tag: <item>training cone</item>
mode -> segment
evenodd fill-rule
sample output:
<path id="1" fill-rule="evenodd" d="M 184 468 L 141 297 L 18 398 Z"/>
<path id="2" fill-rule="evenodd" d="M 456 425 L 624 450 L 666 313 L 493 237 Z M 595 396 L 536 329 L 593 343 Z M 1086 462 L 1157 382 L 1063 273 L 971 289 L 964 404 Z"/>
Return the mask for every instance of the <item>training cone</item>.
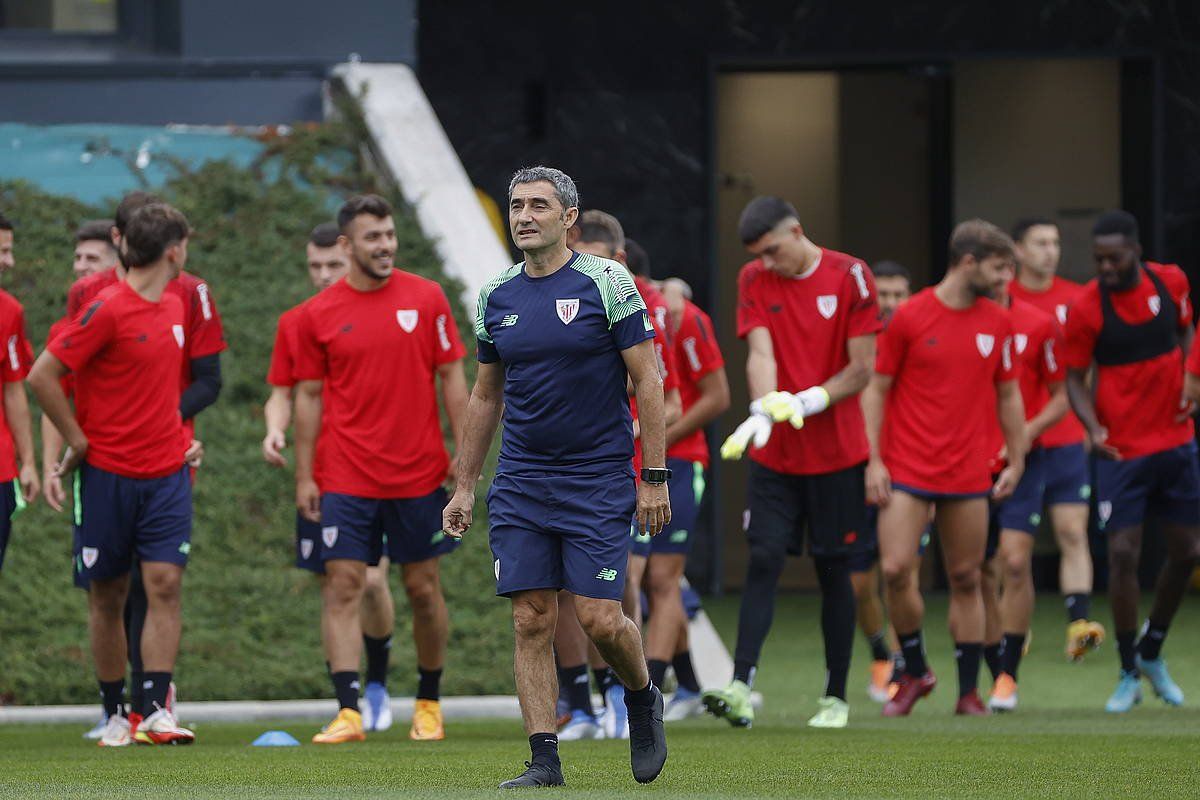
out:
<path id="1" fill-rule="evenodd" d="M 252 746 L 273 747 L 280 747 L 299 746 L 299 741 L 286 732 L 277 730 L 273 731 L 268 731 L 259 736 L 252 744 Z"/>

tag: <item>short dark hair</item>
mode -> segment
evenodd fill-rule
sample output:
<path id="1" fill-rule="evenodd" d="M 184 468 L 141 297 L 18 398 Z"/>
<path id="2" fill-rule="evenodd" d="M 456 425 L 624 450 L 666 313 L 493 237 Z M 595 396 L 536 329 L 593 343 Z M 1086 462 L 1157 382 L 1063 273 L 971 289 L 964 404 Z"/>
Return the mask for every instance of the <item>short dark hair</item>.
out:
<path id="1" fill-rule="evenodd" d="M 757 196 L 746 205 L 739 218 L 738 231 L 743 244 L 749 244 L 759 239 L 774 228 L 781 222 L 789 218 L 799 218 L 796 209 L 789 203 L 775 196 Z"/>
<path id="2" fill-rule="evenodd" d="M 115 249 L 111 235 L 111 230 L 114 225 L 114 221 L 110 219 L 98 219 L 84 222 L 76 231 L 75 240 L 77 244 L 86 241 L 102 241 Z"/>
<path id="3" fill-rule="evenodd" d="M 393 210 L 389 203 L 383 198 L 375 194 L 354 195 L 346 201 L 339 210 L 337 216 L 337 224 L 339 231 L 344 233 L 352 221 L 359 216 L 365 214 L 381 219 L 392 216 Z"/>
<path id="4" fill-rule="evenodd" d="M 579 232 L 579 241 L 591 243 L 602 243 L 608 245 L 614 252 L 625 249 L 625 237 L 623 229 L 619 221 L 612 215 L 606 212 L 595 209 L 589 209 L 581 214 L 575 225 Z"/>
<path id="5" fill-rule="evenodd" d="M 1134 243 L 1139 242 L 1139 226 L 1135 217 L 1127 211 L 1117 209 L 1103 212 L 1096 221 L 1092 229 L 1093 236 L 1122 235 Z"/>
<path id="6" fill-rule="evenodd" d="M 332 222 L 326 222 L 318 225 L 312 229 L 309 238 L 309 243 L 317 247 L 326 248 L 334 246 L 337 242 L 340 235 L 340 231 L 338 225 Z"/>
<path id="7" fill-rule="evenodd" d="M 0 230 L 14 231 L 13 223 L 0 211 Z"/>
<path id="8" fill-rule="evenodd" d="M 984 220 L 976 218 L 959 223 L 954 229 L 950 238 L 948 250 L 948 262 L 950 266 L 958 265 L 968 254 L 979 260 L 998 255 L 1011 257 L 1014 253 L 1014 244 L 1011 238 L 997 226 Z"/>
<path id="9" fill-rule="evenodd" d="M 190 232 L 189 224 L 181 212 L 165 203 L 154 203 L 138 208 L 128 221 L 124 235 L 121 259 L 126 268 L 135 268 L 148 266 L 161 258 L 167 248 L 187 238 Z"/>
<path id="10" fill-rule="evenodd" d="M 627 237 L 625 241 L 626 263 L 627 268 L 635 275 L 648 278 L 650 277 L 650 260 L 647 252 L 639 243 Z"/>
<path id="11" fill-rule="evenodd" d="M 115 212 L 113 224 L 118 230 L 121 236 L 125 235 L 126 227 L 136 211 L 150 204 L 164 204 L 164 199 L 152 193 L 140 190 L 135 190 L 125 195 L 121 200 Z"/>
<path id="12" fill-rule="evenodd" d="M 1051 226 L 1057 229 L 1058 224 L 1055 220 L 1042 216 L 1029 216 L 1018 219 L 1011 228 L 1011 238 L 1016 242 L 1021 242 L 1030 229 L 1036 226 Z"/>
<path id="13" fill-rule="evenodd" d="M 912 279 L 910 271 L 904 266 L 896 261 L 888 260 L 882 260 L 872 265 L 871 270 L 875 278 L 903 278 L 911 284 Z"/>

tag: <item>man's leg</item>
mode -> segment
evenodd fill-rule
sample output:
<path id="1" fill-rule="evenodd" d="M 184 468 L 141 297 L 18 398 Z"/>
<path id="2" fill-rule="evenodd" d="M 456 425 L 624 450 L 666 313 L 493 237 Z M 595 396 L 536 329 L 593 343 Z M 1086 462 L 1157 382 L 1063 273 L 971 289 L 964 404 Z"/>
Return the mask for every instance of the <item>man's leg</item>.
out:
<path id="1" fill-rule="evenodd" d="M 603 734 L 597 721 L 592 703 L 589 676 L 589 641 L 578 621 L 575 609 L 575 596 L 569 592 L 559 591 L 558 596 L 558 612 L 554 640 L 560 696 L 566 698 L 566 713 L 557 713 L 560 740 L 568 741 L 583 739 L 602 738 Z"/>
<path id="2" fill-rule="evenodd" d="M 419 679 L 416 695 L 416 707 L 410 737 L 415 740 L 439 740 L 445 737 L 440 706 L 440 682 L 445 662 L 449 623 L 448 611 L 440 582 L 439 558 L 431 558 L 422 561 L 403 564 L 402 569 L 405 590 L 413 613 L 413 632 L 418 664 Z"/>
<path id="3" fill-rule="evenodd" d="M 1154 601 L 1137 647 L 1137 664 L 1141 672 L 1149 679 L 1156 694 L 1170 705 L 1181 705 L 1184 699 L 1183 692 L 1167 673 L 1165 661 L 1161 657 L 1161 651 L 1172 620 L 1191 584 L 1191 579 L 1200 558 L 1200 526 L 1174 523 L 1163 523 L 1162 528 L 1167 546 L 1167 559 L 1158 580 Z"/>
<path id="4" fill-rule="evenodd" d="M 996 679 L 987 705 L 994 711 L 1011 711 L 1016 708 L 1018 700 L 1017 688 L 1018 670 L 1032 618 L 1035 600 L 1032 573 L 1032 561 L 1034 537 L 1030 531 L 1007 529 L 1001 531 L 998 555 L 988 563 L 1003 575 L 1003 593 L 1000 598 L 999 614 L 1003 633 L 999 674 Z"/>
<path id="5" fill-rule="evenodd" d="M 314 737 L 314 743 L 327 744 L 362 740 L 361 720 L 358 709 L 360 686 L 359 664 L 362 645 L 361 612 L 361 600 L 365 584 L 366 562 L 342 557 L 324 561 L 325 577 L 322 583 L 322 612 L 321 621 L 322 637 L 328 668 L 339 707 L 339 715 L 332 723 Z"/>
<path id="6" fill-rule="evenodd" d="M 123 614 L 129 583 L 129 575 L 121 575 L 116 577 L 91 581 L 88 594 L 89 620 L 89 634 L 97 679 L 100 685 L 106 716 L 122 713 L 127 651 Z"/>
<path id="7" fill-rule="evenodd" d="M 1108 706 L 1109 710 L 1120 712 L 1127 710 L 1141 699 L 1137 681 L 1136 646 L 1140 592 L 1138 572 L 1143 531 L 1143 526 L 1139 524 L 1111 531 L 1107 536 L 1109 563 L 1109 593 L 1123 684 L 1132 681 L 1126 692 L 1117 691 L 1123 694 L 1118 703 L 1111 697 Z"/>
<path id="8" fill-rule="evenodd" d="M 626 570 L 626 580 L 621 603 L 623 612 L 640 630 L 643 622 L 643 610 L 641 606 L 641 591 L 643 579 L 647 568 L 648 555 L 635 554 L 631 552 L 628 557 L 628 562 Z"/>
<path id="9" fill-rule="evenodd" d="M 1059 572 L 1060 592 L 1065 597 L 1068 623 L 1088 619 L 1090 612 L 1090 601 L 1093 583 L 1093 567 L 1088 538 L 1088 505 L 1081 503 L 1063 503 L 1050 506 L 1049 513 L 1057 545 L 1060 551 L 1060 568 Z"/>
<path id="10" fill-rule="evenodd" d="M 187 744 L 194 740 L 194 733 L 179 726 L 167 702 L 179 646 L 181 630 L 181 590 L 184 567 L 177 563 L 142 560 L 140 566 L 147 599 L 147 610 L 141 645 L 143 663 L 144 691 L 142 718 L 135 736 L 139 742 L 158 744 Z"/>
<path id="11" fill-rule="evenodd" d="M 659 553 L 650 555 L 646 577 L 647 596 L 650 609 L 649 625 L 646 634 L 646 652 L 651 680 L 660 687 L 665 680 L 666 671 L 675 654 L 680 625 L 687 623 L 680 593 L 680 584 L 685 567 L 686 555 L 682 553 Z"/>
<path id="12" fill-rule="evenodd" d="M 937 681 L 926 664 L 922 630 L 924 603 L 919 590 L 918 569 L 921 540 L 929 520 L 932 504 L 929 500 L 899 490 L 894 492 L 888 505 L 879 511 L 879 533 L 880 565 L 887 594 L 887 605 L 897 637 L 905 668 L 899 678 L 897 692 L 883 705 L 884 716 L 906 716 L 918 700 L 931 692 Z"/>
<path id="13" fill-rule="evenodd" d="M 367 666 L 366 673 L 366 685 L 364 693 L 363 720 L 364 729 L 368 731 L 380 731 L 390 729 L 392 720 L 387 684 L 395 611 L 389 581 L 389 560 L 384 556 L 376 566 L 367 566 L 360 615 Z"/>
<path id="14" fill-rule="evenodd" d="M 512 785 L 557 785 L 563 782 L 558 747 L 554 706 L 558 691 L 554 665 L 553 640 L 558 614 L 557 591 L 552 588 L 513 592 L 511 596 L 515 640 L 514 661 L 514 676 L 523 719 L 531 750 L 530 769 L 514 781 Z M 536 782 L 516 783 L 528 778 Z"/>
<path id="15" fill-rule="evenodd" d="M 1001 570 L 998 563 L 999 557 L 997 553 L 985 559 L 980 572 L 980 590 L 983 602 L 985 623 L 984 628 L 984 638 L 983 657 L 994 681 L 1003 672 L 1001 660 L 1003 629 L 1001 614 Z"/>
<path id="16" fill-rule="evenodd" d="M 959 702 L 955 713 L 987 713 L 977 695 L 978 672 L 985 630 L 985 618 L 980 582 L 980 572 L 986 548 L 988 517 L 988 501 L 984 498 L 939 500 L 937 518 L 950 592 L 949 622 L 956 649 L 959 684 Z"/>
<path id="17" fill-rule="evenodd" d="M 130 713 L 136 715 L 135 719 L 141 718 L 144 701 L 144 661 L 142 655 L 142 638 L 146 620 L 148 604 L 140 563 L 135 559 L 129 575 L 129 589 L 124 608 L 124 617 L 130 678 Z"/>

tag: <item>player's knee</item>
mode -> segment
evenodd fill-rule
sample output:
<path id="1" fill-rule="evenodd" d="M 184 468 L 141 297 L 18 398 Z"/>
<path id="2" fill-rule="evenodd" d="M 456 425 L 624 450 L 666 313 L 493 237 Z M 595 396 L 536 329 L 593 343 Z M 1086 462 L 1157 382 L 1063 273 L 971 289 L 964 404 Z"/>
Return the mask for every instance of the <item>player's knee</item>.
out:
<path id="1" fill-rule="evenodd" d="M 125 601 L 123 593 L 109 589 L 99 588 L 94 585 L 89 592 L 89 606 L 94 614 L 107 618 L 119 618 L 123 617 Z"/>
<path id="2" fill-rule="evenodd" d="M 373 602 L 385 602 L 390 590 L 386 569 L 368 568 L 365 574 L 363 585 L 364 599 Z"/>
<path id="3" fill-rule="evenodd" d="M 579 622 L 584 631 L 593 642 L 605 642 L 613 640 L 618 636 L 624 625 L 625 617 L 619 605 L 611 604 L 589 603 L 578 607 Z"/>
<path id="4" fill-rule="evenodd" d="M 406 579 L 404 585 L 405 590 L 410 606 L 416 614 L 428 613 L 437 605 L 441 595 L 439 582 L 435 576 L 423 576 L 419 579 Z"/>
<path id="5" fill-rule="evenodd" d="M 551 613 L 549 609 L 533 603 L 513 603 L 513 616 L 514 630 L 517 637 L 523 639 L 547 639 L 552 638 L 555 626 L 555 615 Z"/>
<path id="6" fill-rule="evenodd" d="M 786 560 L 784 555 L 775 548 L 759 543 L 751 543 L 749 550 L 749 563 L 748 570 L 753 579 L 777 579 L 782 572 Z"/>
<path id="7" fill-rule="evenodd" d="M 1133 543 L 1114 538 L 1109 541 L 1109 563 L 1110 571 L 1117 573 L 1137 573 L 1139 558 L 1139 549 Z"/>
<path id="8" fill-rule="evenodd" d="M 1057 531 L 1057 542 L 1061 551 L 1065 554 L 1070 553 L 1075 553 L 1087 549 L 1087 533 L 1085 529 L 1071 528 L 1067 528 L 1062 530 Z"/>
<path id="9" fill-rule="evenodd" d="M 157 570 L 143 572 L 143 584 L 148 602 L 158 605 L 169 604 L 178 604 L 181 592 L 182 572 L 178 570 Z"/>
<path id="10" fill-rule="evenodd" d="M 361 601 L 363 595 L 365 579 L 362 573 L 351 570 L 339 570 L 327 574 L 323 589 L 326 604 L 338 607 L 357 606 Z"/>
<path id="11" fill-rule="evenodd" d="M 952 593 L 972 593 L 978 590 L 981 584 L 981 567 L 976 564 L 966 564 L 964 565 L 956 565 L 948 568 L 947 573 L 948 582 Z"/>
<path id="12" fill-rule="evenodd" d="M 907 589 L 912 577 L 912 562 L 904 559 L 882 559 L 881 564 L 881 571 L 884 580 L 890 589 L 895 590 Z"/>
<path id="13" fill-rule="evenodd" d="M 1005 583 L 1010 584 L 1023 584 L 1031 580 L 1031 563 L 1023 554 L 1013 553 L 1005 553 L 1003 560 Z"/>

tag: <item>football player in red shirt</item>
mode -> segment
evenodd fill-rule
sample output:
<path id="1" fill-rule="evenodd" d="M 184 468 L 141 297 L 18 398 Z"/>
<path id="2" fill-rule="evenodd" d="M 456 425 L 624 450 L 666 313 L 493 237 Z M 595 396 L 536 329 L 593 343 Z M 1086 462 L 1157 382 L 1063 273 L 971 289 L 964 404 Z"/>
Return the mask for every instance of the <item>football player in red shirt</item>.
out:
<path id="1" fill-rule="evenodd" d="M 49 343 L 28 377 L 42 407 L 66 438 L 68 448 L 55 473 L 60 478 L 76 469 L 75 568 L 88 586 L 93 654 L 108 721 L 100 744 L 120 746 L 136 741 L 149 744 L 191 743 L 194 734 L 179 726 L 167 701 L 180 635 L 181 579 L 188 558 L 192 521 L 190 464 L 199 458 L 197 443 L 186 436 L 179 409 L 179 380 L 186 338 L 182 303 L 166 287 L 186 263 L 189 226 L 181 213 L 161 203 L 141 207 L 129 220 L 120 250 L 129 275 L 103 291 Z M 145 685 L 136 735 L 121 711 L 126 657 L 123 612 L 135 553 L 149 602 L 141 644 Z M 73 412 L 59 380 L 69 371 L 75 373 L 77 412 Z"/>
<path id="2" fill-rule="evenodd" d="M 1011 263 L 1001 267 L 1002 280 L 992 298 L 1009 312 L 1013 327 L 1013 351 L 1018 367 L 1020 388 L 1026 417 L 1025 440 L 1029 445 L 1023 476 L 1010 498 L 993 507 L 986 562 L 982 574 L 982 588 L 987 618 L 984 655 L 995 681 L 987 704 L 992 711 L 1011 711 L 1016 709 L 1018 668 L 1035 606 L 1032 566 L 1034 540 L 1040 524 L 1046 478 L 1045 452 L 1041 444 L 1043 434 L 1065 416 L 1068 406 L 1063 371 L 1061 327 L 1051 315 L 1010 296 L 1008 289 L 1015 269 Z M 997 465 L 1004 463 L 1001 431 L 997 428 L 993 439 Z M 1003 594 L 998 590 L 1003 577 Z"/>
<path id="3" fill-rule="evenodd" d="M 1070 408 L 1063 419 L 1044 433 L 1041 440 L 1044 455 L 1046 486 L 1043 500 L 1061 554 L 1059 574 L 1060 591 L 1064 595 L 1068 621 L 1065 652 L 1070 660 L 1077 661 L 1104 641 L 1105 629 L 1097 622 L 1089 620 L 1093 575 L 1093 567 L 1088 538 L 1088 522 L 1091 481 L 1088 457 L 1084 447 L 1085 430 Z M 1016 278 L 1009 286 L 1011 296 L 1052 315 L 1060 326 L 1065 324 L 1069 307 L 1082 289 L 1081 285 L 1056 275 L 1061 253 L 1058 225 L 1050 219 L 1031 217 L 1017 221 L 1012 233 L 1016 248 L 1018 270 Z"/>
<path id="4" fill-rule="evenodd" d="M 1105 707 L 1111 713 L 1127 712 L 1141 700 L 1140 676 L 1145 676 L 1161 699 L 1172 705 L 1181 705 L 1184 695 L 1168 674 L 1160 652 L 1170 623 L 1185 594 L 1200 551 L 1200 477 L 1190 404 L 1184 396 L 1184 360 L 1193 338 L 1188 279 L 1177 265 L 1143 261 L 1136 219 L 1125 211 L 1108 211 L 1093 226 L 1093 256 L 1098 274 L 1071 305 L 1066 324 L 1066 364 L 1070 402 L 1087 431 L 1096 458 L 1097 521 L 1108 542 L 1111 601 L 1121 669 L 1118 685 Z M 1138 568 L 1145 516 L 1157 516 L 1168 553 L 1148 619 L 1138 640 L 1137 623 L 1139 597 Z M 1095 365 L 1095 385 L 1089 389 L 1085 376 Z"/>
<path id="5" fill-rule="evenodd" d="M 73 272 L 76 279 L 80 279 L 96 273 L 115 268 L 119 265 L 119 256 L 112 237 L 113 220 L 93 220 L 83 224 L 77 229 L 73 263 Z"/>
<path id="6" fill-rule="evenodd" d="M 410 738 L 420 740 L 444 739 L 439 687 L 448 633 L 448 615 L 440 583 L 438 558 L 456 548 L 456 540 L 443 534 L 441 512 L 447 501 L 443 485 L 451 469 L 438 416 L 437 383 L 457 447 L 468 394 L 461 361 L 465 352 L 446 297 L 439 284 L 393 267 L 396 239 L 391 207 L 378 195 L 351 197 L 338 212 L 339 242 L 352 261 L 348 275 L 304 304 L 297 327 L 295 417 L 297 505 L 304 517 L 321 525 L 321 553 L 326 577 L 322 584 L 322 633 L 340 712 L 312 741 L 333 744 L 365 738 L 358 706 L 361 633 L 360 611 L 367 565 L 380 562 L 385 534 L 389 560 L 400 565 L 411 608 L 420 678 Z M 313 470 L 318 433 L 321 445 L 320 471 Z"/>
<path id="7" fill-rule="evenodd" d="M 922 291 L 898 309 L 880 340 L 875 374 L 861 400 L 871 452 L 866 476 L 868 501 L 879 505 L 879 542 L 889 608 L 906 664 L 896 693 L 883 708 L 884 716 L 906 716 L 918 699 L 931 692 L 937 680 L 926 664 L 921 628 L 925 609 L 911 570 L 931 509 L 935 508 L 950 588 L 950 628 L 956 644 L 959 686 L 956 714 L 987 714 L 976 689 L 985 625 L 980 579 L 988 528 L 988 496 L 1002 501 L 1013 492 L 1025 467 L 1024 416 L 1012 352 L 1012 324 L 1006 311 L 988 298 L 1002 279 L 1001 266 L 1013 258 L 1011 239 L 992 224 L 973 219 L 958 225 L 950 236 L 947 274 L 937 286 Z M 1009 462 L 993 485 L 990 468 L 992 436 L 998 413 Z"/>
<path id="8" fill-rule="evenodd" d="M 742 267 L 738 287 L 738 334 L 749 342 L 747 368 L 752 414 L 722 445 L 723 458 L 739 458 L 752 441 L 746 533 L 751 553 L 740 611 L 733 680 L 726 689 L 703 693 L 707 709 L 737 726 L 751 725 L 750 689 L 761 649 L 772 622 L 776 589 L 788 553 L 803 552 L 805 530 L 822 592 L 822 626 L 827 672 L 826 687 L 810 727 L 844 727 L 848 720 L 846 686 L 855 626 L 855 606 L 847 558 L 864 546 L 866 507 L 863 478 L 868 449 L 858 397 L 869 379 L 880 325 L 872 275 L 863 261 L 819 246 L 807 238 L 793 206 L 778 198 L 764 196 L 753 199 L 742 212 L 738 233 L 754 260 Z"/>

